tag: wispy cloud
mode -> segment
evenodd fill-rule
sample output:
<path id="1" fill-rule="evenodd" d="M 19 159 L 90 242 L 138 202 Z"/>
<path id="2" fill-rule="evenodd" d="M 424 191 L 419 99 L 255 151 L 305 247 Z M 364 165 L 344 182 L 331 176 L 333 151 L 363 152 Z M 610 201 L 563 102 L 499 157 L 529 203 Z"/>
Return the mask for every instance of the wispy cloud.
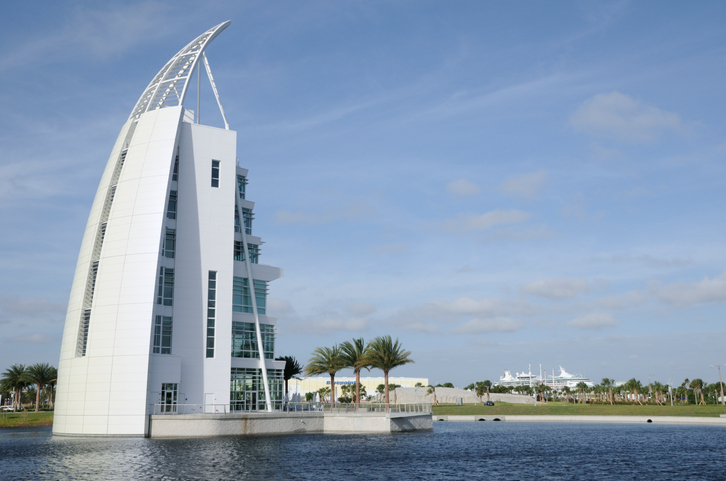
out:
<path id="1" fill-rule="evenodd" d="M 582 103 L 570 118 L 570 123 L 576 131 L 584 132 L 595 137 L 630 143 L 646 143 L 653 142 L 666 132 L 679 133 L 685 132 L 684 126 L 679 116 L 675 113 L 667 112 L 645 104 L 639 99 L 617 92 L 598 94 Z"/>
<path id="2" fill-rule="evenodd" d="M 693 283 L 678 283 L 654 289 L 655 295 L 661 300 L 670 304 L 682 306 L 714 302 L 721 302 L 726 301 L 726 271 L 719 276 L 713 279 L 706 277 L 701 281 Z"/>
<path id="3" fill-rule="evenodd" d="M 454 196 L 467 197 L 475 196 L 481 192 L 480 187 L 476 184 L 466 179 L 462 178 L 452 181 L 448 182 L 446 185 L 446 191 Z"/>
<path id="4" fill-rule="evenodd" d="M 349 220 L 361 217 L 370 211 L 370 206 L 362 202 L 360 202 L 339 210 L 315 213 L 307 212 L 293 212 L 285 210 L 280 210 L 275 213 L 275 221 L 279 224 L 283 225 L 298 224 L 305 224 L 309 225 L 324 224 L 342 220 Z"/>
<path id="5" fill-rule="evenodd" d="M 571 328 L 582 329 L 599 330 L 605 328 L 618 326 L 619 324 L 610 314 L 602 312 L 593 312 L 573 319 L 567 322 L 566 325 Z"/>
<path id="6" fill-rule="evenodd" d="M 548 176 L 546 171 L 541 171 L 513 176 L 507 179 L 499 188 L 504 194 L 525 199 L 533 200 L 538 198 L 539 194 L 546 183 Z"/>
<path id="7" fill-rule="evenodd" d="M 528 213 L 520 210 L 495 210 L 482 214 L 471 214 L 461 215 L 455 218 L 446 220 L 443 224 L 444 230 L 452 232 L 460 232 L 481 231 L 486 230 L 499 225 L 516 224 L 526 222 L 532 216 Z"/>
<path id="8" fill-rule="evenodd" d="M 520 292 L 525 294 L 538 296 L 553 299 L 558 299 L 571 298 L 583 293 L 587 292 L 592 288 L 586 279 L 578 278 L 569 278 L 561 277 L 554 279 L 532 281 L 520 287 Z"/>

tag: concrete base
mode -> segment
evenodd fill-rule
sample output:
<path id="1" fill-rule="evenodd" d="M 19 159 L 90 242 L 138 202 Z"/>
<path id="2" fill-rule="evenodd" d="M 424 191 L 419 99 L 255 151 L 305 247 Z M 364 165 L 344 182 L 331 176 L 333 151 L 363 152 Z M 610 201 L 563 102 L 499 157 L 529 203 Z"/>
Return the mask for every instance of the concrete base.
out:
<path id="1" fill-rule="evenodd" d="M 380 433 L 403 432 L 433 429 L 432 415 L 428 413 L 339 413 L 302 412 L 296 413 L 213 414 L 165 415 L 151 415 L 149 421 L 149 436 L 154 438 L 167 437 L 205 437 L 231 435 L 256 435 L 318 433 Z"/>
<path id="2" fill-rule="evenodd" d="M 503 416 L 481 415 L 433 415 L 433 422 L 439 421 L 462 422 L 485 421 L 530 422 L 572 422 L 595 423 L 647 423 L 670 424 L 700 424 L 719 425 L 726 426 L 726 418 L 720 417 L 653 416 L 616 416 L 562 415 L 511 415 Z"/>

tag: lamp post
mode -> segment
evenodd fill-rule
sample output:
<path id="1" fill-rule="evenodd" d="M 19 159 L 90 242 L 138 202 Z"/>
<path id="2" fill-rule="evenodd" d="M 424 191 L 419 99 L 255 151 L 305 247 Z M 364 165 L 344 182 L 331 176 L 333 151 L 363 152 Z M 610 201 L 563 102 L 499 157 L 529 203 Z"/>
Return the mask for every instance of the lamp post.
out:
<path id="1" fill-rule="evenodd" d="M 719 378 L 720 396 L 720 400 L 722 405 L 724 404 L 724 398 L 723 385 L 721 377 L 721 372 L 720 370 L 721 364 L 716 364 L 718 365 L 712 365 L 709 367 L 716 367 L 718 368 Z"/>

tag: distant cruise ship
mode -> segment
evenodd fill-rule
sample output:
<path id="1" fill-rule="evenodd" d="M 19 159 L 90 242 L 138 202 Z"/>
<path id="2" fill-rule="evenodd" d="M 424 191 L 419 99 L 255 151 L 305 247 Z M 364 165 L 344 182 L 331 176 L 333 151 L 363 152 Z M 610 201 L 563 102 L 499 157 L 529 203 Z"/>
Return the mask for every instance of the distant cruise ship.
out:
<path id="1" fill-rule="evenodd" d="M 541 380 L 540 376 L 527 372 L 516 373 L 514 377 L 509 370 L 504 370 L 504 376 L 501 376 L 497 386 L 513 387 L 520 386 L 535 386 L 543 383 L 550 387 L 558 390 L 564 387 L 575 388 L 580 382 L 584 382 L 587 386 L 591 387 L 595 385 L 590 379 L 578 374 L 574 375 L 567 372 L 561 365 L 559 375 L 547 377 L 546 373 Z"/>

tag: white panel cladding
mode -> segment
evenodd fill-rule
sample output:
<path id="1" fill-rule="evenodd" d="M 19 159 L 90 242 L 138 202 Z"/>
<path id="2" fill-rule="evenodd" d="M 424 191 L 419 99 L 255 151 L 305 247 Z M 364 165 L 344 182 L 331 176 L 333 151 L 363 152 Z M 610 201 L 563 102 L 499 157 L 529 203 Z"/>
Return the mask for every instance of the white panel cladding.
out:
<path id="1" fill-rule="evenodd" d="M 188 404 L 203 404 L 205 393 L 213 393 L 215 404 L 229 404 L 232 303 L 233 269 L 234 214 L 236 187 L 236 132 L 184 122 L 181 129 L 179 154 L 178 211 L 176 223 L 175 283 L 172 354 L 181 357 L 181 380 L 179 391 L 185 394 Z M 206 358 L 208 271 L 217 271 L 216 296 L 215 345 L 214 358 Z M 212 160 L 220 161 L 219 187 L 211 187 Z M 149 385 L 149 392 L 159 391 L 159 387 Z"/>
<path id="2" fill-rule="evenodd" d="M 101 211 L 104 202 L 114 166 L 123 145 L 129 125 L 125 125 L 113 150 L 95 201 L 84 238 L 69 306 L 59 370 L 58 394 L 54 432 L 59 434 L 144 435 L 147 427 L 145 420 L 148 406 L 146 398 L 151 333 L 154 307 L 156 271 L 168 189 L 182 109 L 178 107 L 146 113 L 139 119 L 125 159 L 109 216 L 98 268 L 86 353 L 85 357 L 75 357 L 75 347 L 88 269 Z"/>

